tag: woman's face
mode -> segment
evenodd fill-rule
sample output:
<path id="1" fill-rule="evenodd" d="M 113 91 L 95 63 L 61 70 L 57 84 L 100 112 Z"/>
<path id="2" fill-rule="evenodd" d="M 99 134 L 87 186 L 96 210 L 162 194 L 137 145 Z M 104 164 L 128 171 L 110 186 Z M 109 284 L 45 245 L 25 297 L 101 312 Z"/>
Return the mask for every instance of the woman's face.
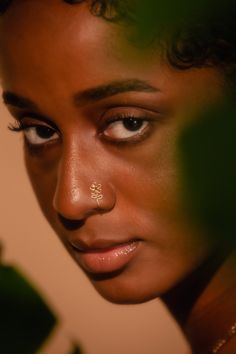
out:
<path id="1" fill-rule="evenodd" d="M 60 0 L 44 1 L 15 1 L 1 20 L 0 38 L 1 54 L 1 74 L 3 81 L 4 99 L 14 117 L 19 121 L 16 125 L 25 128 L 25 159 L 28 173 L 43 212 L 73 258 L 86 273 L 97 290 L 106 298 L 115 302 L 140 302 L 159 296 L 171 289 L 199 266 L 213 251 L 214 245 L 189 221 L 181 201 L 182 190 L 178 173 L 177 139 L 181 130 L 196 113 L 210 101 L 215 100 L 220 93 L 220 77 L 212 68 L 177 71 L 161 61 L 157 53 L 137 48 L 124 39 L 124 29 L 91 15 L 86 4 L 71 6 Z M 92 191 L 94 183 L 100 191 Z"/>

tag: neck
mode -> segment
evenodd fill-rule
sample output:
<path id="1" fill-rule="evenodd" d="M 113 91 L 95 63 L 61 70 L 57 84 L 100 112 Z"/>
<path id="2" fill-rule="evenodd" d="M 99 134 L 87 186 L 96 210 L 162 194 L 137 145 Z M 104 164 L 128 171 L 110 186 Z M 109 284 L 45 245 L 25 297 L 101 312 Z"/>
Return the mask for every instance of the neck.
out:
<path id="1" fill-rule="evenodd" d="M 177 287 L 173 289 L 167 294 L 162 299 L 182 329 L 188 340 L 194 353 L 199 354 L 208 353 L 210 348 L 212 348 L 219 339 L 224 338 L 230 328 L 236 321 L 236 307 L 235 303 L 236 295 L 236 281 L 234 271 L 236 264 L 236 252 L 230 255 L 226 254 L 222 255 L 222 251 L 210 257 L 207 261 Z"/>

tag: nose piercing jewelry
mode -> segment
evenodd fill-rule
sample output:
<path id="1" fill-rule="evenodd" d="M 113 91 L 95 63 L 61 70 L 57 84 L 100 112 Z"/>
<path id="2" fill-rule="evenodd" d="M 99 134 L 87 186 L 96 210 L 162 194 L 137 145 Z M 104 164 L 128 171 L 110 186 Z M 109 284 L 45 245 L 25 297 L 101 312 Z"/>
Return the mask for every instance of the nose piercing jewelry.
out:
<path id="1" fill-rule="evenodd" d="M 103 198 L 102 189 L 102 185 L 95 182 L 94 181 L 90 187 L 91 194 L 91 198 L 96 200 L 98 206 L 100 206 L 100 202 Z"/>

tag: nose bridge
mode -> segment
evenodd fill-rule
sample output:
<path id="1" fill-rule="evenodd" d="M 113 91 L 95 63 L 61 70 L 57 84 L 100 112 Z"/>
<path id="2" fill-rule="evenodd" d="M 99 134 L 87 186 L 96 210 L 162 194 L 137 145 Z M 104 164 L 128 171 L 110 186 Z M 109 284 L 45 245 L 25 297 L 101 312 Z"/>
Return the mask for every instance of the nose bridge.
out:
<path id="1" fill-rule="evenodd" d="M 60 162 L 58 169 L 57 184 L 56 193 L 56 197 L 61 198 L 62 196 L 62 202 L 63 204 L 67 202 L 73 205 L 74 204 L 78 203 L 80 195 L 79 182 L 79 174 L 78 176 L 79 169 L 78 167 L 79 163 L 79 159 L 78 152 L 74 150 L 68 149 L 64 151 L 62 156 Z M 80 183 L 81 185 L 81 178 Z"/>
<path id="2" fill-rule="evenodd" d="M 96 158 L 96 148 L 94 145 L 89 147 L 87 142 L 78 141 L 78 139 L 75 139 L 68 143 L 64 146 L 57 172 L 57 183 L 54 198 L 54 207 L 57 213 L 70 220 L 80 220 L 88 217 L 88 216 L 97 212 L 103 212 L 112 208 L 114 204 L 114 197 L 111 187 L 108 193 L 108 186 L 109 182 L 105 181 L 106 175 L 103 165 L 99 167 L 99 159 Z M 104 196 L 104 186 L 106 186 L 106 199 Z M 94 194 L 94 183 L 96 188 Z"/>

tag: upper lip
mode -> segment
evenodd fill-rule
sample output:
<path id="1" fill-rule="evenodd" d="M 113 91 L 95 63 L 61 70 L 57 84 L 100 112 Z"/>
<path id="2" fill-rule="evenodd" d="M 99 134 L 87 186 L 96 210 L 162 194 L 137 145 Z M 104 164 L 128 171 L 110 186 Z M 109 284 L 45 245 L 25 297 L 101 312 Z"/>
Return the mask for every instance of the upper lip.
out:
<path id="1" fill-rule="evenodd" d="M 121 245 L 122 245 L 138 241 L 138 239 L 132 239 L 121 241 L 113 240 L 101 239 L 97 239 L 87 243 L 80 239 L 81 240 L 74 240 L 69 242 L 72 247 L 73 248 L 78 251 L 83 252 L 101 251 L 106 250 L 117 247 Z"/>

